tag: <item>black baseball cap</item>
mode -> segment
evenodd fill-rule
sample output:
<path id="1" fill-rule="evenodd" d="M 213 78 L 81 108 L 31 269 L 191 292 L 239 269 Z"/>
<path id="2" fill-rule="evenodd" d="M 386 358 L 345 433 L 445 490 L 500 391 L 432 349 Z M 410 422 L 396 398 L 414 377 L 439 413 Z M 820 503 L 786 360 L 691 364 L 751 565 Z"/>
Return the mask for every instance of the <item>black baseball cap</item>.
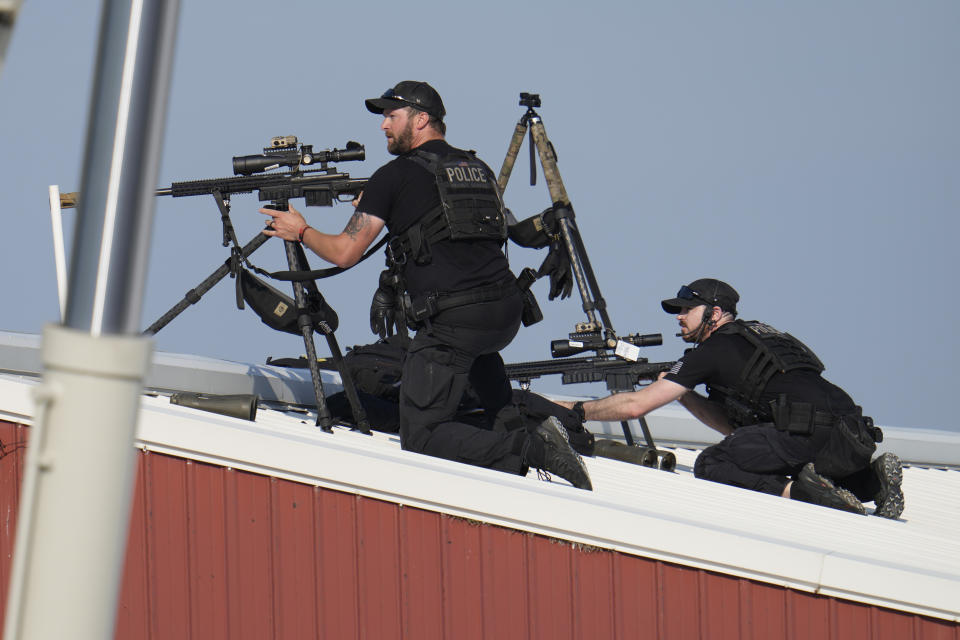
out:
<path id="1" fill-rule="evenodd" d="M 377 114 L 382 114 L 385 109 L 397 108 L 403 106 L 410 106 L 442 120 L 445 115 L 445 110 L 440 96 L 436 90 L 425 82 L 413 81 L 402 81 L 393 87 L 384 92 L 380 98 L 365 99 L 366 108 L 371 112 Z"/>
<path id="2" fill-rule="evenodd" d="M 710 306 L 718 306 L 724 311 L 736 314 L 736 304 L 739 300 L 739 295 L 729 284 L 715 279 L 705 278 L 696 280 L 687 285 L 681 287 L 675 298 L 661 301 L 661 307 L 668 313 L 677 315 L 682 309 L 704 304 Z"/>

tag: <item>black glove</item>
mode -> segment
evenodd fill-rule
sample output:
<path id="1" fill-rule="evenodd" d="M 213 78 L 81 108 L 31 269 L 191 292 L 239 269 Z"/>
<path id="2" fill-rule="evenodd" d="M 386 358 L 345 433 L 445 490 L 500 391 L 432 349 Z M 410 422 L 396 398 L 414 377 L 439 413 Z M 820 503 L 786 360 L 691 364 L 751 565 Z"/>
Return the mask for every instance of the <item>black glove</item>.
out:
<path id="1" fill-rule="evenodd" d="M 538 271 L 538 278 L 549 274 L 550 282 L 550 290 L 548 298 L 551 301 L 557 297 L 564 299 L 571 295 L 573 282 L 569 257 L 560 241 L 556 240 L 551 242 L 549 252 Z"/>
<path id="2" fill-rule="evenodd" d="M 396 304 L 396 294 L 392 291 L 381 287 L 376 290 L 373 298 L 370 310 L 370 327 L 372 332 L 380 336 L 380 338 L 385 338 L 393 335 L 393 329 L 396 322 L 397 315 Z"/>
<path id="3" fill-rule="evenodd" d="M 379 277 L 379 285 L 373 297 L 370 310 L 370 330 L 381 338 L 385 338 L 393 335 L 395 325 L 399 328 L 398 315 L 397 292 L 391 271 L 387 269 L 382 272 Z"/>

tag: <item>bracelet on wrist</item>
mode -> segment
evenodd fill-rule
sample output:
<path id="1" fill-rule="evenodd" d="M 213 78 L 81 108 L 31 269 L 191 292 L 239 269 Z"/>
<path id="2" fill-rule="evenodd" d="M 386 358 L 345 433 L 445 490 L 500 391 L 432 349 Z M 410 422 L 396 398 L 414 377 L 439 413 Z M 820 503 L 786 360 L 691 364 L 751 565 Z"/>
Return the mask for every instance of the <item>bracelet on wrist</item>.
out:
<path id="1" fill-rule="evenodd" d="M 310 228 L 309 225 L 304 225 L 300 230 L 298 234 L 298 240 L 301 244 L 303 241 L 304 235 L 306 231 Z"/>

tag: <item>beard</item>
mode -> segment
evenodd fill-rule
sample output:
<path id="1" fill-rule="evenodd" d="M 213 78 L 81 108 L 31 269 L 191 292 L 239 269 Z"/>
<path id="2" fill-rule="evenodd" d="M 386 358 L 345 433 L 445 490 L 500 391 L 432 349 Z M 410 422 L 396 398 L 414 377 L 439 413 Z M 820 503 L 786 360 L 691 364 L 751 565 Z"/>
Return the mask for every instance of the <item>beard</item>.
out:
<path id="1" fill-rule="evenodd" d="M 410 151 L 413 140 L 413 123 L 408 121 L 407 126 L 392 139 L 388 139 L 387 151 L 391 154 L 399 156 Z"/>

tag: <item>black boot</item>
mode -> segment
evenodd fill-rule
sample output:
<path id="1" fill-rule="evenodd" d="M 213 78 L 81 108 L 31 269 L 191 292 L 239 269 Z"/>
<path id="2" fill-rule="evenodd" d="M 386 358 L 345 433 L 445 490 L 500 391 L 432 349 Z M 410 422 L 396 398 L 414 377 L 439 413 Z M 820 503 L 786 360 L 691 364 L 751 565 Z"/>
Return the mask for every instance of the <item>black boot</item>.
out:
<path id="1" fill-rule="evenodd" d="M 524 460 L 529 465 L 559 476 L 578 488 L 592 491 L 592 484 L 587 470 L 580 456 L 571 448 L 566 431 L 557 419 L 551 416 L 538 425 L 530 434 L 523 453 Z"/>
<path id="2" fill-rule="evenodd" d="M 904 498 L 901 487 L 902 479 L 902 465 L 899 457 L 887 451 L 876 458 L 871 465 L 881 485 L 881 489 L 874 497 L 875 508 L 874 515 L 892 519 L 898 519 L 904 508 Z"/>
<path id="3" fill-rule="evenodd" d="M 815 472 L 814 463 L 808 463 L 802 469 L 793 483 L 790 490 L 790 498 L 798 500 L 864 515 L 867 513 L 860 501 L 850 491 L 836 487 L 831 480 Z"/>

